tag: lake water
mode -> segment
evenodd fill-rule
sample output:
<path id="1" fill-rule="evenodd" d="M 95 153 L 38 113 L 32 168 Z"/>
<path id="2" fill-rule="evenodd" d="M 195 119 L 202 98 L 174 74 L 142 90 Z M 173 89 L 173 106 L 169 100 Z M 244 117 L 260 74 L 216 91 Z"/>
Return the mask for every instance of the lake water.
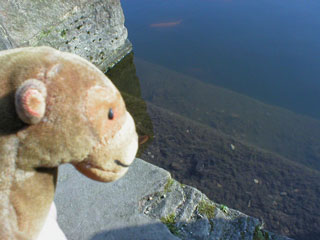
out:
<path id="1" fill-rule="evenodd" d="M 263 219 L 266 229 L 298 239 L 320 239 L 320 87 L 320 1 L 279 0 L 260 1 L 246 0 L 241 1 L 223 0 L 121 0 L 129 36 L 135 52 L 108 73 L 111 78 L 125 94 L 129 110 L 133 110 L 139 133 L 150 136 L 150 141 L 141 147 L 141 158 L 169 170 L 177 180 L 198 188 L 215 201 Z"/>

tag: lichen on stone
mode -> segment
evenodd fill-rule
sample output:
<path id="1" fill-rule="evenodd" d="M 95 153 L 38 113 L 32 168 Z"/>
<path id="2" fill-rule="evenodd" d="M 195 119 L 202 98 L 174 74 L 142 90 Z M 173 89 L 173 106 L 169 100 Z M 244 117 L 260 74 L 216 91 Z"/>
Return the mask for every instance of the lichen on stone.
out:
<path id="1" fill-rule="evenodd" d="M 179 231 L 176 225 L 175 215 L 176 214 L 172 213 L 167 216 L 160 219 L 162 223 L 166 225 L 171 233 L 177 236 L 179 235 Z"/>
<path id="2" fill-rule="evenodd" d="M 215 214 L 215 209 L 216 209 L 215 205 L 209 202 L 210 201 L 201 200 L 198 205 L 197 207 L 198 211 L 201 215 L 205 215 L 208 219 L 210 219 L 214 218 Z"/>
<path id="3" fill-rule="evenodd" d="M 253 240 L 268 240 L 270 239 L 269 236 L 268 232 L 262 230 L 261 226 L 259 225 L 255 227 L 255 230 L 253 236 Z"/>
<path id="4" fill-rule="evenodd" d="M 165 186 L 164 187 L 164 193 L 166 193 L 171 192 L 171 188 L 174 182 L 175 181 L 171 178 L 169 178 Z"/>

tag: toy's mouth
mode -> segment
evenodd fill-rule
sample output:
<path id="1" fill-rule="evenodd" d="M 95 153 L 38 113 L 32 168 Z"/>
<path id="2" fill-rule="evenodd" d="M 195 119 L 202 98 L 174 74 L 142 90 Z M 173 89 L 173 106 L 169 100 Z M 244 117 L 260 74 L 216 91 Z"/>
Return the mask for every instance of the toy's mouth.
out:
<path id="1" fill-rule="evenodd" d="M 83 162 L 75 164 L 74 165 L 76 169 L 86 176 L 94 180 L 104 182 L 110 182 L 116 180 L 122 176 L 126 173 L 130 165 L 125 164 L 118 160 L 114 160 L 114 163 L 121 167 L 121 169 L 114 170 L 106 169 L 103 168 L 94 164 L 86 162 Z"/>
<path id="2" fill-rule="evenodd" d="M 122 162 L 118 160 L 114 160 L 115 164 L 116 164 L 122 167 L 126 167 L 126 168 L 130 167 L 131 164 L 128 165 L 123 163 Z"/>

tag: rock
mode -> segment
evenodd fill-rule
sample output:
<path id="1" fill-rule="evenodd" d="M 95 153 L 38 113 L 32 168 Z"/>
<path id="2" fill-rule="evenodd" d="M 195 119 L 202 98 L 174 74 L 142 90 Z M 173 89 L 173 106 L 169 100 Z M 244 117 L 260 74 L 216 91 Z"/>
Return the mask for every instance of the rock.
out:
<path id="1" fill-rule="evenodd" d="M 80 174 L 70 165 L 64 165 L 60 166 L 58 184 L 55 198 L 58 214 L 58 222 L 68 239 L 72 240 L 74 239 L 85 240 L 90 239 L 94 240 L 103 239 L 133 239 L 132 236 L 136 239 L 156 239 L 161 240 L 165 239 L 174 240 L 178 238 L 171 234 L 165 225 L 158 219 L 153 219 L 141 213 L 139 203 L 142 198 L 146 196 L 150 196 L 161 189 L 162 192 L 167 181 L 171 175 L 166 171 L 141 160 L 136 159 L 126 175 L 118 181 L 109 183 L 96 182 L 89 179 Z"/>
<path id="2" fill-rule="evenodd" d="M 0 1 L 0 50 L 8 49 L 23 46 L 34 46 L 47 45 L 63 51 L 73 52 L 83 57 L 97 65 L 103 71 L 105 71 L 116 63 L 132 50 L 132 46 L 127 37 L 127 30 L 124 26 L 124 17 L 120 2 L 120 0 L 94 0 L 89 2 L 84 0 L 73 0 L 67 1 L 59 0 L 55 1 L 47 0 L 36 0 L 32 1 L 16 0 Z"/>
<path id="3" fill-rule="evenodd" d="M 257 219 L 246 215 L 238 211 L 229 208 L 225 211 L 226 206 L 218 204 L 208 199 L 205 195 L 195 188 L 183 185 L 171 178 L 169 172 L 137 158 L 126 175 L 118 181 L 107 184 L 93 181 L 83 176 L 68 165 L 60 166 L 58 184 L 55 200 L 58 211 L 58 222 L 68 239 L 90 239 L 94 240 L 105 239 L 153 239 L 166 239 L 170 240 L 189 239 L 260 239 L 253 237 L 269 236 L 276 240 L 288 240 L 289 238 L 278 236 L 262 229 L 262 223 Z"/>

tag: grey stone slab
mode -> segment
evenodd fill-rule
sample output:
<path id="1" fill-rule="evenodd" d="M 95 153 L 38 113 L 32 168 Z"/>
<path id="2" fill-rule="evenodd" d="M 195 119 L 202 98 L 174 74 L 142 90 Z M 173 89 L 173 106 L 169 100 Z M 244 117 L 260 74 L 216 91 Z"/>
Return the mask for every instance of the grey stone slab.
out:
<path id="1" fill-rule="evenodd" d="M 144 209 L 143 213 L 152 218 L 157 219 L 165 218 L 167 216 L 171 214 L 175 214 L 177 212 L 177 208 L 184 202 L 184 195 L 183 191 L 179 188 L 176 186 L 180 183 L 174 181 L 170 187 L 170 189 L 165 189 L 168 188 L 167 184 L 163 192 L 158 190 L 158 192 L 152 196 L 147 197 L 147 202 L 143 200 L 142 200 L 140 204 L 143 208 Z"/>
<path id="2" fill-rule="evenodd" d="M 191 224 L 186 225 L 188 226 L 184 229 L 188 231 L 189 235 L 183 238 L 184 239 L 190 240 L 205 239 L 209 239 L 210 234 L 211 226 L 208 220 L 206 219 L 200 219 L 200 220 L 189 223 Z"/>
<path id="3" fill-rule="evenodd" d="M 202 199 L 203 198 L 203 194 L 198 190 L 194 188 L 190 187 L 189 187 L 184 190 L 185 195 L 185 199 L 183 207 L 181 207 L 181 211 L 177 214 L 179 221 L 186 222 L 190 220 L 191 219 L 194 212 L 199 203 Z"/>
<path id="4" fill-rule="evenodd" d="M 0 50 L 5 50 L 13 48 L 14 46 L 12 42 L 13 42 L 10 38 L 8 34 L 6 29 L 4 27 L 0 19 Z"/>
<path id="5" fill-rule="evenodd" d="M 259 239 L 290 240 L 288 238 L 271 233 L 263 229 L 263 224 L 257 219 L 244 214 L 238 211 L 212 201 L 195 188 L 181 184 L 170 177 L 170 173 L 165 170 L 148 163 L 140 159 L 136 159 L 126 175 L 118 181 L 110 183 L 102 183 L 90 180 L 76 171 L 71 165 L 60 166 L 59 171 L 58 185 L 55 200 L 58 211 L 58 222 L 68 239 L 89 239 L 93 240 L 112 239 L 132 239 L 143 240 L 182 239 L 217 240 L 226 239 L 230 240 L 245 239 Z M 210 206 L 211 211 L 202 206 Z"/>
<path id="6" fill-rule="evenodd" d="M 58 213 L 58 222 L 68 239 L 133 239 L 178 239 L 169 232 L 166 226 L 156 219 L 151 219 L 139 212 L 139 201 L 142 196 L 149 195 L 162 189 L 170 176 L 168 172 L 143 161 L 137 158 L 134 163 L 125 176 L 116 182 L 108 183 L 102 183 L 90 180 L 76 171 L 71 165 L 64 165 L 60 166 L 58 183 L 55 200 Z"/>

